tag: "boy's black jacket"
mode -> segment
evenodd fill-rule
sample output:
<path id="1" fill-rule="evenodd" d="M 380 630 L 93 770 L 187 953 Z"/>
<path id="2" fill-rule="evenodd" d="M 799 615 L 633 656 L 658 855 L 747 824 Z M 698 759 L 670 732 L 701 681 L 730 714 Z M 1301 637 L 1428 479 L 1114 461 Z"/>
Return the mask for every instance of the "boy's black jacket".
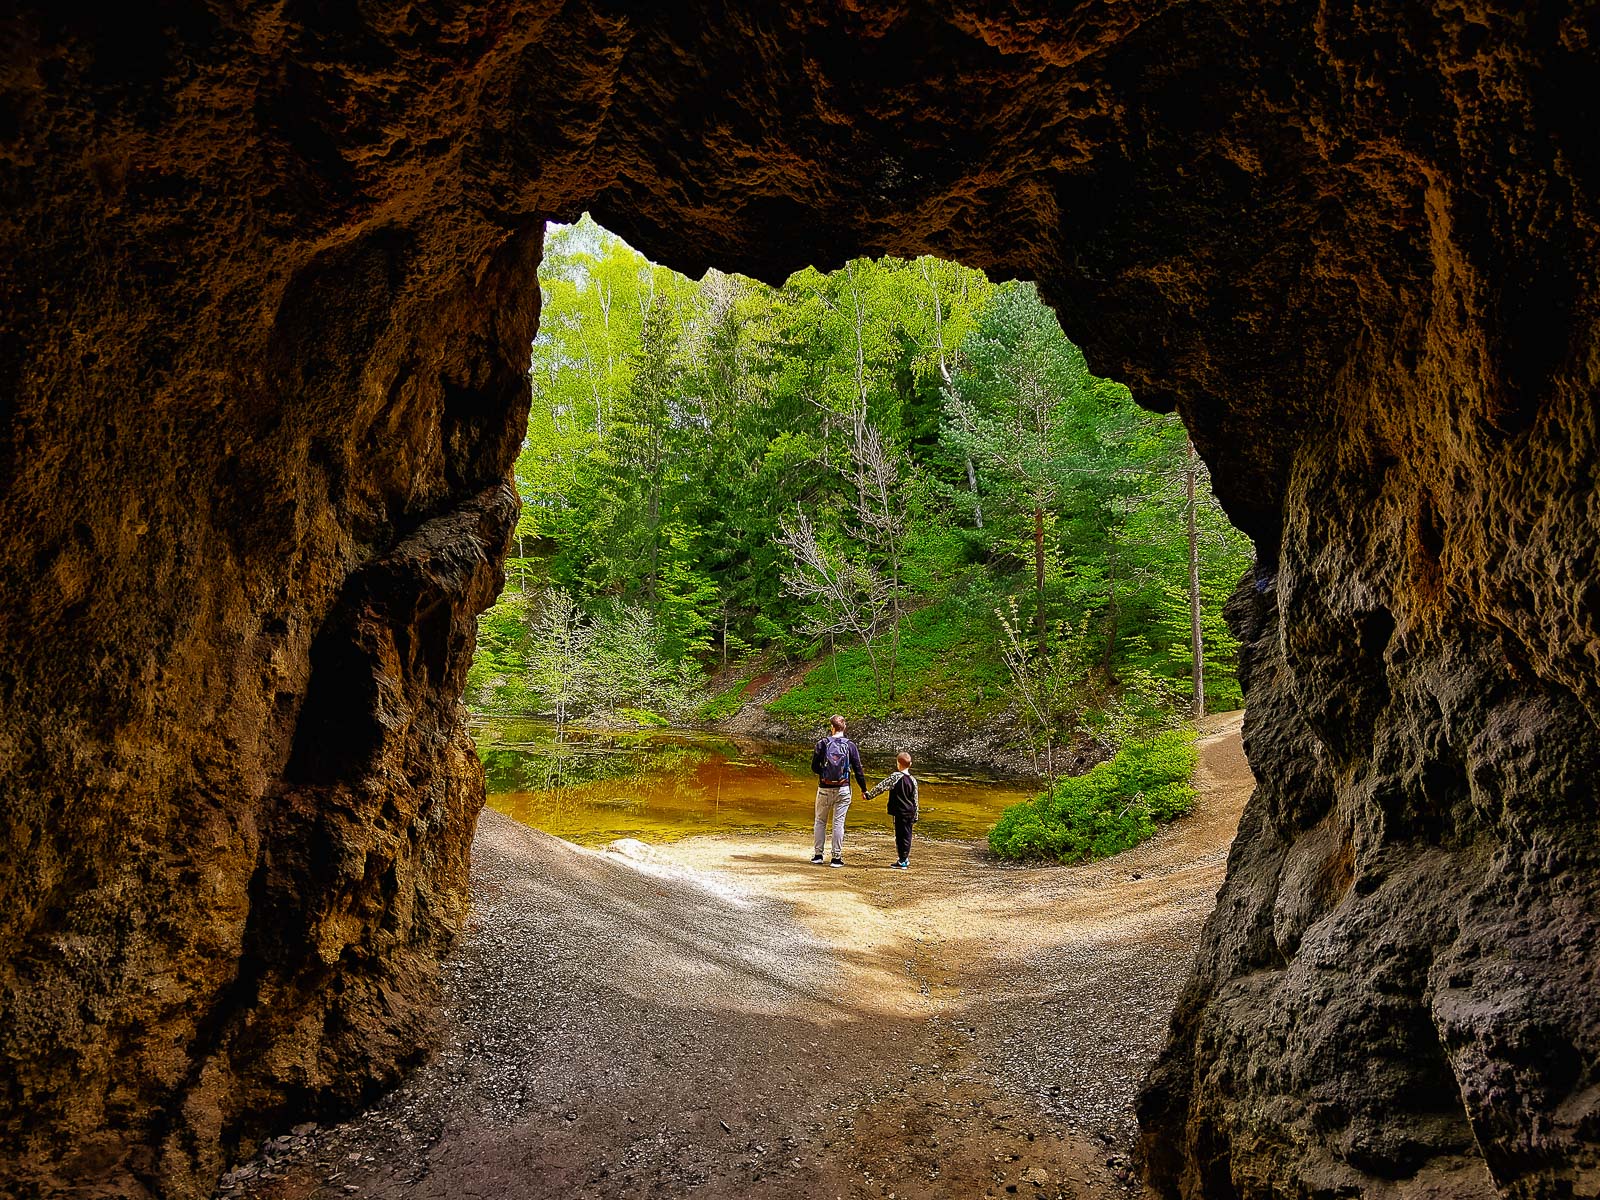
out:
<path id="1" fill-rule="evenodd" d="M 917 818 L 919 803 L 917 780 L 908 773 L 897 771 L 890 779 L 887 812 L 892 815 Z"/>

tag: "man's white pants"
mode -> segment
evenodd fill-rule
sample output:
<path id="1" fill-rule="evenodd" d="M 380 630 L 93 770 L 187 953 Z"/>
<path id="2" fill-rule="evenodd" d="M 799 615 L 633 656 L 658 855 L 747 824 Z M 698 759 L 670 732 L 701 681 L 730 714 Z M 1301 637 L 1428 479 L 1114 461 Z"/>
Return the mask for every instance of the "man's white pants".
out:
<path id="1" fill-rule="evenodd" d="M 841 858 L 846 816 L 851 800 L 851 788 L 847 784 L 841 787 L 819 787 L 816 794 L 814 835 L 815 855 L 823 855 L 825 838 L 830 822 L 832 830 L 832 858 Z"/>

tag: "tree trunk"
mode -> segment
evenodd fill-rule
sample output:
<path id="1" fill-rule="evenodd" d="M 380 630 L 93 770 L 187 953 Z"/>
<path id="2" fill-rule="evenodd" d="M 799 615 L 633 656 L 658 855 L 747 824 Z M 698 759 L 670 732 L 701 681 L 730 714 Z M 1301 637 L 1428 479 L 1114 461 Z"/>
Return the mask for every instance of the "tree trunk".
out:
<path id="1" fill-rule="evenodd" d="M 1035 506 L 1034 511 L 1034 536 L 1036 591 L 1036 621 L 1038 645 L 1041 656 L 1047 652 L 1047 623 L 1046 619 L 1044 578 L 1045 574 L 1044 557 L 1044 537 L 1043 508 Z"/>
<path id="2" fill-rule="evenodd" d="M 652 605 L 656 603 L 658 598 L 659 539 L 660 525 L 660 506 L 665 460 L 665 451 L 657 447 L 651 477 L 649 511 L 649 548 L 648 571 L 646 583 L 646 595 Z"/>
<path id="3" fill-rule="evenodd" d="M 875 693 L 876 699 L 880 704 L 883 700 L 883 685 L 877 658 L 870 641 L 863 642 L 869 658 L 869 665 L 874 677 Z"/>
<path id="4" fill-rule="evenodd" d="M 864 483 L 859 470 L 859 462 L 863 447 L 867 417 L 867 390 L 865 380 L 864 330 L 864 308 L 857 279 L 855 261 L 846 264 L 850 282 L 854 318 L 853 325 L 856 345 L 854 375 L 856 387 L 856 397 L 852 404 L 852 432 L 854 457 L 858 465 L 856 481 L 858 510 L 866 507 Z"/>
<path id="5" fill-rule="evenodd" d="M 1197 718 L 1205 715 L 1203 646 L 1196 514 L 1197 456 L 1191 440 L 1188 445 L 1189 459 L 1185 473 L 1188 552 L 1188 580 L 1191 624 L 1193 693 L 1192 703 L 1193 715 Z"/>
<path id="6" fill-rule="evenodd" d="M 1108 569 L 1108 626 L 1106 644 L 1103 661 L 1103 668 L 1109 674 L 1111 670 L 1118 630 L 1119 616 L 1116 586 L 1116 568 L 1117 564 L 1114 539 L 1109 539 L 1107 561 Z"/>
<path id="7" fill-rule="evenodd" d="M 899 600 L 899 589 L 898 570 L 892 577 L 893 598 L 892 607 L 892 624 L 889 663 L 889 699 L 892 703 L 896 698 L 897 668 L 898 652 L 900 644 L 900 628 L 901 614 Z"/>
<path id="8" fill-rule="evenodd" d="M 928 284 L 934 307 L 934 330 L 940 376 L 945 387 L 949 388 L 953 384 L 947 360 L 943 335 L 942 305 L 936 285 L 924 257 L 922 264 L 923 280 Z M 981 530 L 983 526 L 982 506 L 979 500 L 975 466 L 969 455 L 964 462 L 970 491 L 974 499 L 975 511 L 975 527 Z"/>

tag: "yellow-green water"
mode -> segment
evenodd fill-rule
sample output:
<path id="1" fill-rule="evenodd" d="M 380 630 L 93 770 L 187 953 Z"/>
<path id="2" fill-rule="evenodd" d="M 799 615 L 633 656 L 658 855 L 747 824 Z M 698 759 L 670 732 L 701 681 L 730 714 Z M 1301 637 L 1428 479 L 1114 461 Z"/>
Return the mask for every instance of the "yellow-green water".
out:
<path id="1" fill-rule="evenodd" d="M 810 747 L 786 746 L 684 731 L 568 732 L 559 744 L 549 723 L 523 720 L 483 720 L 473 729 L 488 776 L 490 806 L 537 829 L 581 844 L 600 845 L 625 836 L 656 843 L 706 833 L 812 829 L 815 779 L 809 772 Z M 1003 808 L 1034 794 L 1024 783 L 982 777 L 968 770 L 920 763 L 914 768 L 920 782 L 920 836 L 983 839 Z M 857 795 L 848 815 L 849 828 L 892 827 L 884 796 L 866 800 Z M 863 752 L 870 784 L 894 770 L 892 755 Z"/>

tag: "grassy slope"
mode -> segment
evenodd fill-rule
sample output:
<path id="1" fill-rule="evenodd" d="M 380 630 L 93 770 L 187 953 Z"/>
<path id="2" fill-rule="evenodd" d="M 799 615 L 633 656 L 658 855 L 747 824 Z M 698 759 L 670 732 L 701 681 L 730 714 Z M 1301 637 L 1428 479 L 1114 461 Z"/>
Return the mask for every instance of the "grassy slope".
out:
<path id="1" fill-rule="evenodd" d="M 866 649 L 859 646 L 840 648 L 835 655 L 823 657 L 794 688 L 765 705 L 768 712 L 796 728 L 812 728 L 836 710 L 855 716 L 882 718 L 892 714 L 936 711 L 976 720 L 1005 708 L 1005 669 L 986 638 L 974 635 L 971 619 L 955 605 L 947 602 L 921 609 L 903 618 L 897 664 L 895 698 L 888 697 L 888 640 L 884 637 L 878 650 L 884 689 L 877 688 Z"/>

